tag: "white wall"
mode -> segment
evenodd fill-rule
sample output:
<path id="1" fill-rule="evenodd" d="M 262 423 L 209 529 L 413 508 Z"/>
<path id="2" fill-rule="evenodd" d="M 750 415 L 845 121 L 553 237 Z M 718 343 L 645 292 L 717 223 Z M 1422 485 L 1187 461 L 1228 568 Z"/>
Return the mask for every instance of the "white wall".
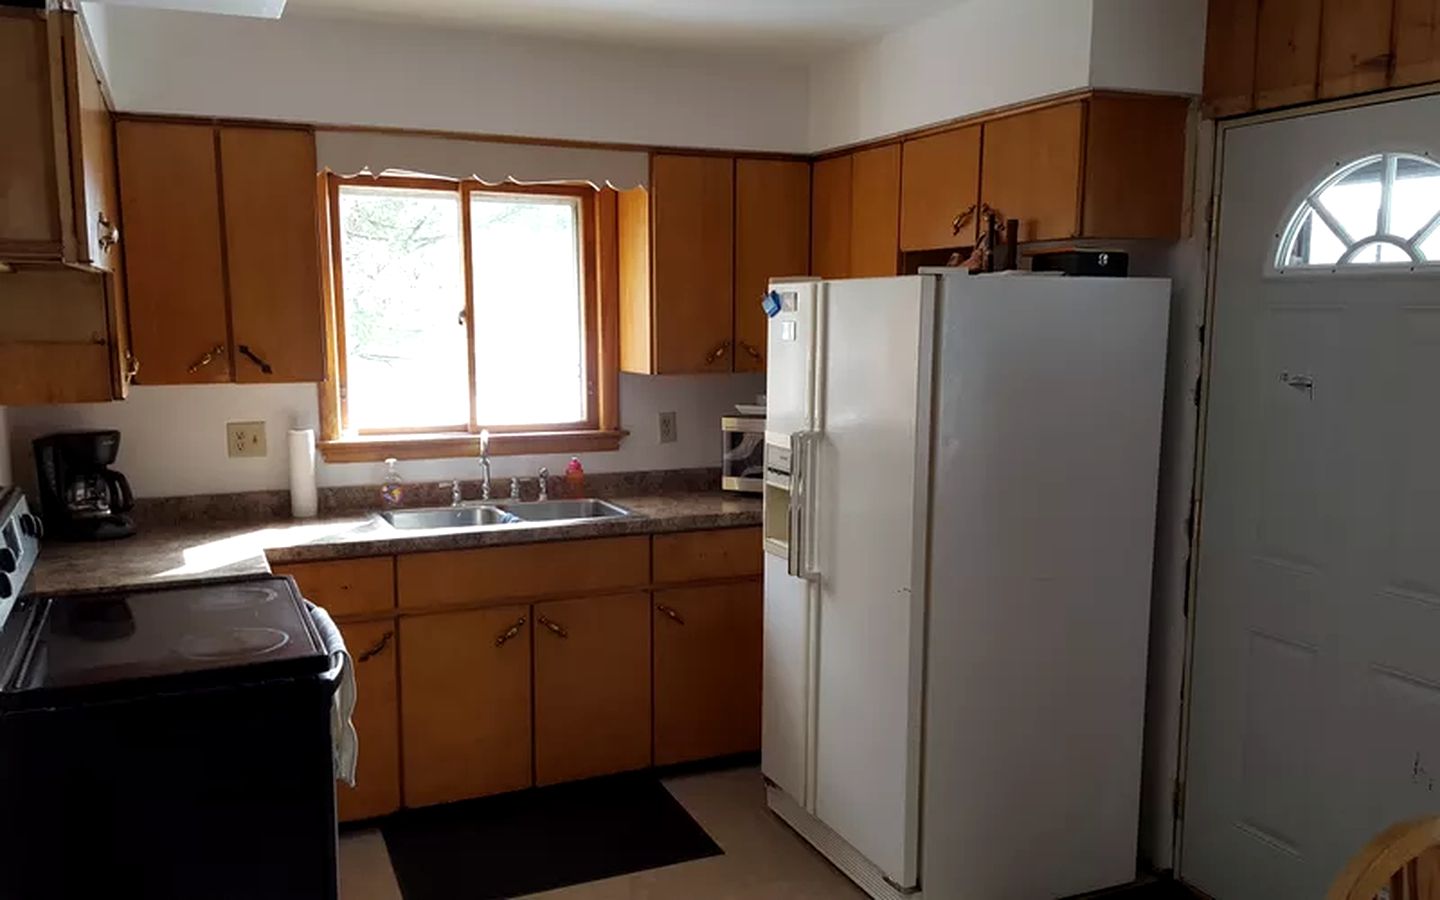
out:
<path id="1" fill-rule="evenodd" d="M 1109 88 L 1198 95 L 1202 86 L 1207 1 L 1203 0 L 1091 0 L 1094 6 L 1090 55 L 1090 87 Z"/>
<path id="2" fill-rule="evenodd" d="M 846 145 L 994 108 L 1087 86 L 1089 79 L 1092 0 L 965 0 L 954 7 L 873 41 L 817 61 L 810 70 L 809 143 L 816 150 Z M 1166 7 L 1172 0 L 1148 0 Z"/>
<path id="3" fill-rule="evenodd" d="M 32 438 L 61 429 L 118 428 L 123 433 L 117 468 L 127 475 L 137 496 L 154 497 L 288 488 L 286 432 L 291 427 L 315 427 L 319 417 L 314 385 L 211 385 L 207 386 L 135 387 L 125 403 L 10 408 L 10 446 L 19 483 L 33 485 Z M 580 454 L 588 472 L 654 470 L 718 466 L 720 450 L 719 417 L 764 391 L 763 375 L 646 377 L 621 375 L 620 388 L 622 426 L 632 432 L 617 452 Z M 225 426 L 228 421 L 265 420 L 269 455 L 258 459 L 231 459 L 226 455 Z M 410 482 L 480 477 L 475 459 L 401 462 L 400 471 Z M 384 466 L 378 463 L 322 464 L 316 477 L 321 486 L 380 483 Z M 559 475 L 570 457 L 566 455 L 497 457 L 492 463 L 495 476 L 533 476 L 543 464 Z M 659 444 L 657 416 L 660 411 L 677 412 L 678 440 L 672 444 Z M 0 443 L 0 462 L 6 447 Z"/>
<path id="4" fill-rule="evenodd" d="M 807 70 L 778 57 L 643 49 L 428 27 L 330 21 L 290 15 L 276 21 L 110 6 L 98 17 L 87 10 L 117 106 L 124 111 L 279 119 L 334 124 L 357 124 L 666 145 L 790 151 L 806 151 Z"/>

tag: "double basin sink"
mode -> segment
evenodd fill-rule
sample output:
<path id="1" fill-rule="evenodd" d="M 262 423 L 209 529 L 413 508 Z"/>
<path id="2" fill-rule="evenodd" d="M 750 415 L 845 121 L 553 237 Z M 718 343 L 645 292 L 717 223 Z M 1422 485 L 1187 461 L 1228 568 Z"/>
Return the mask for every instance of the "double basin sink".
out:
<path id="1" fill-rule="evenodd" d="M 390 511 L 382 513 L 382 518 L 396 529 L 407 530 L 503 527 L 509 525 L 540 522 L 555 523 L 626 517 L 633 515 L 631 511 L 615 504 L 596 499 L 575 499 L 522 502 Z"/>

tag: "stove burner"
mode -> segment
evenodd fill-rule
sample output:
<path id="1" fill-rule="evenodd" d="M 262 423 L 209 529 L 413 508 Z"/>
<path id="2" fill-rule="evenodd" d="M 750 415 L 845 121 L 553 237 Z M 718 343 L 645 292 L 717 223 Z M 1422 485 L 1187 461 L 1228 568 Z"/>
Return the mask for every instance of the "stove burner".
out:
<path id="1" fill-rule="evenodd" d="M 255 607 L 276 599 L 279 595 L 275 590 L 263 587 L 227 586 L 200 590 L 190 601 L 191 607 L 200 611 L 215 612 L 233 611 Z"/>
<path id="2" fill-rule="evenodd" d="M 236 660 L 257 657 L 279 650 L 289 643 L 290 635 L 277 629 L 253 627 L 249 628 L 233 628 L 224 633 L 209 635 L 187 635 L 179 641 L 180 654 L 190 659 L 208 661 Z"/>

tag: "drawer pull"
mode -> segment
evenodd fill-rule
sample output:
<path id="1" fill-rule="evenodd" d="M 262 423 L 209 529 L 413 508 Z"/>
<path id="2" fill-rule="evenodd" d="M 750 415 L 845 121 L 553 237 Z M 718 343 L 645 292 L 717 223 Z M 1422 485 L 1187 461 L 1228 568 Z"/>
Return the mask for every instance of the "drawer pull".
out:
<path id="1" fill-rule="evenodd" d="M 222 344 L 218 344 L 200 357 L 195 363 L 188 367 L 187 372 L 193 374 L 212 363 L 216 358 L 224 354 L 226 347 Z"/>
<path id="2" fill-rule="evenodd" d="M 240 344 L 237 349 L 244 356 L 257 366 L 263 374 L 273 374 L 273 367 L 262 358 L 252 351 L 248 345 Z"/>
<path id="3" fill-rule="evenodd" d="M 718 361 L 725 356 L 728 351 L 730 342 L 728 340 L 723 342 L 710 353 L 705 359 L 705 364 L 708 366 Z"/>
<path id="4" fill-rule="evenodd" d="M 394 631 L 390 630 L 385 632 L 379 640 L 371 647 L 360 654 L 357 661 L 360 663 L 366 662 L 383 652 L 387 647 L 394 636 Z"/>
<path id="5" fill-rule="evenodd" d="M 740 344 L 743 350 L 753 359 L 758 362 L 763 360 L 763 355 L 758 349 L 749 343 L 742 341 Z"/>
<path id="6" fill-rule="evenodd" d="M 680 616 L 676 610 L 664 604 L 656 604 L 657 610 L 679 625 L 685 625 L 684 619 Z"/>
<path id="7" fill-rule="evenodd" d="M 537 615 L 537 621 L 544 627 L 558 637 L 563 638 L 568 638 L 568 631 L 561 625 L 549 619 L 543 615 Z"/>
<path id="8" fill-rule="evenodd" d="M 494 642 L 496 647 L 501 647 L 505 644 L 519 635 L 527 621 L 526 616 L 521 616 L 519 619 L 497 637 Z"/>

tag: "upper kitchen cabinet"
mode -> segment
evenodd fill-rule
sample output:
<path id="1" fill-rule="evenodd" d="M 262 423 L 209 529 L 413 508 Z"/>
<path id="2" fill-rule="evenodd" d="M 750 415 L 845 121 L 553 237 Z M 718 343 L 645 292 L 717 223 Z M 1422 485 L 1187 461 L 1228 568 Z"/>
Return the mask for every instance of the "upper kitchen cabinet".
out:
<path id="1" fill-rule="evenodd" d="M 758 305 L 770 277 L 804 275 L 809 272 L 809 164 L 802 161 L 738 159 L 726 156 L 654 154 L 649 189 L 622 192 L 618 199 L 621 370 L 644 374 L 679 374 L 763 371 L 766 326 Z"/>
<path id="2" fill-rule="evenodd" d="M 811 208 L 811 272 L 818 277 L 828 279 L 847 278 L 850 273 L 851 221 L 853 162 L 850 154 L 816 161 L 813 165 Z"/>
<path id="3" fill-rule="evenodd" d="M 984 124 L 980 199 L 1004 217 L 1019 219 L 1022 242 L 1082 238 L 1121 239 L 1177 239 L 1181 232 L 1188 101 L 1183 98 L 1106 94 L 995 119 Z"/>
<path id="4" fill-rule="evenodd" d="M 968 126 L 903 142 L 902 151 L 901 188 L 900 249 L 906 252 L 972 246 L 976 236 L 977 208 L 980 188 L 981 126 Z"/>
<path id="5" fill-rule="evenodd" d="M 771 278 L 807 274 L 809 270 L 810 216 L 810 164 L 801 161 L 742 159 L 736 161 L 736 209 L 734 327 L 735 333 L 734 370 L 741 372 L 764 372 L 769 324 L 760 304 Z"/>
<path id="6" fill-rule="evenodd" d="M 313 133 L 303 129 L 217 126 L 168 121 L 124 120 L 117 124 L 122 210 L 126 227 L 125 260 L 134 354 L 141 366 L 136 380 L 148 384 L 321 381 L 323 377 L 323 316 L 320 287 Z"/>
<path id="7" fill-rule="evenodd" d="M 7 86 L 0 94 L 0 116 L 6 123 L 5 139 L 0 142 L 0 260 L 58 262 L 112 270 L 118 233 L 111 117 L 100 82 L 75 13 L 0 8 L 0 82 Z"/>
<path id="8" fill-rule="evenodd" d="M 852 180 L 850 256 L 849 277 L 869 277 L 892 276 L 899 274 L 899 229 L 901 174 L 901 148 L 899 144 L 892 144 L 855 152 L 852 157 Z"/>

